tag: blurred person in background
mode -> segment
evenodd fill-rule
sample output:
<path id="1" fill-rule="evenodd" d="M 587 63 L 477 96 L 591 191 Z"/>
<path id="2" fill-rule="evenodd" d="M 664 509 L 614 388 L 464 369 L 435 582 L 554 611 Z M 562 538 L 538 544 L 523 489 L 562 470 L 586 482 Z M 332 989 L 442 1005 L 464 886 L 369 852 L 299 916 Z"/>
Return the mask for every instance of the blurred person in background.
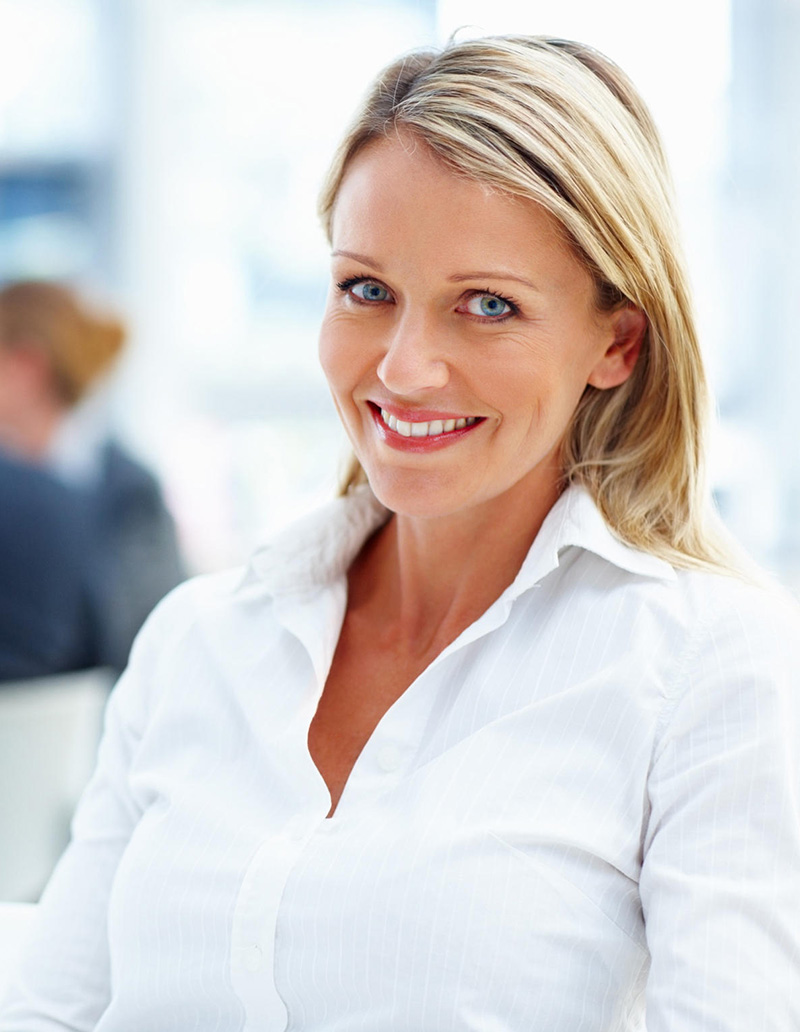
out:
<path id="1" fill-rule="evenodd" d="M 53 589 L 69 567 L 80 567 L 81 590 L 91 629 L 83 655 L 89 664 L 123 669 L 133 639 L 153 605 L 185 575 L 174 524 L 155 477 L 109 436 L 102 420 L 94 420 L 90 400 L 122 349 L 126 333 L 119 320 L 96 312 L 70 288 L 50 283 L 28 281 L 11 284 L 0 290 L 0 453 L 6 454 L 6 465 L 24 463 L 33 468 L 26 481 L 40 487 L 25 494 L 31 506 L 37 496 L 43 512 L 19 522 L 14 537 L 1 539 L 0 546 L 10 557 L 17 546 L 22 552 L 31 534 L 49 535 L 49 553 L 56 556 L 58 539 L 71 531 L 80 539 L 80 563 L 65 555 L 61 569 L 53 557 Z M 30 672 L 55 674 L 53 656 L 46 647 L 43 625 L 41 664 Z M 43 511 L 51 505 L 64 515 L 58 535 L 43 528 L 55 526 L 54 513 Z M 42 615 L 55 599 L 42 600 Z M 24 474 L 17 468 L 13 477 L 19 481 Z M 32 575 L 27 594 L 34 592 Z M 76 669 L 74 659 L 66 669 Z"/>
<path id="2" fill-rule="evenodd" d="M 0 452 L 0 683 L 67 672 L 102 665 L 97 638 L 97 619 L 92 617 L 95 609 L 87 573 L 94 560 L 86 509 L 79 494 L 48 473 Z"/>

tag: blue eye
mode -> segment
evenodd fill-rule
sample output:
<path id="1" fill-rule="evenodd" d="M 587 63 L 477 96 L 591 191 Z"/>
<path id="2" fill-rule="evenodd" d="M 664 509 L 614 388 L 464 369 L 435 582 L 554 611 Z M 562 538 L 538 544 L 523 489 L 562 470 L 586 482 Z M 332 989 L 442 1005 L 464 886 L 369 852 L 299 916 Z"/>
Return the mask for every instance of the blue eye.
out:
<path id="1" fill-rule="evenodd" d="M 478 294 L 468 299 L 465 306 L 467 313 L 491 319 L 497 319 L 511 314 L 514 310 L 510 303 L 497 296 L 490 294 Z"/>
<path id="2" fill-rule="evenodd" d="M 351 286 L 350 291 L 356 298 L 368 302 L 379 302 L 387 300 L 389 296 L 388 290 L 379 284 L 371 281 L 361 281 Z"/>

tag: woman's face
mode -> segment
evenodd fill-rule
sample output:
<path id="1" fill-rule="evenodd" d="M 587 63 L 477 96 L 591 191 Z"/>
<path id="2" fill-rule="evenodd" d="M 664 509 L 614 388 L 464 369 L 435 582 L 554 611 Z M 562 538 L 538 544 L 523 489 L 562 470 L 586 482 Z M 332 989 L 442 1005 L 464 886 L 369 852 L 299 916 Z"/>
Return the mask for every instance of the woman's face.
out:
<path id="1" fill-rule="evenodd" d="M 332 284 L 320 336 L 320 356 L 338 412 L 376 496 L 392 511 L 434 518 L 489 504 L 500 519 L 512 504 L 553 504 L 560 488 L 559 446 L 587 383 L 604 389 L 621 383 L 634 367 L 645 319 L 632 307 L 613 313 L 596 312 L 592 279 L 563 238 L 554 219 L 537 205 L 453 175 L 424 144 L 408 136 L 371 143 L 353 159 L 344 177 L 334 208 Z"/>

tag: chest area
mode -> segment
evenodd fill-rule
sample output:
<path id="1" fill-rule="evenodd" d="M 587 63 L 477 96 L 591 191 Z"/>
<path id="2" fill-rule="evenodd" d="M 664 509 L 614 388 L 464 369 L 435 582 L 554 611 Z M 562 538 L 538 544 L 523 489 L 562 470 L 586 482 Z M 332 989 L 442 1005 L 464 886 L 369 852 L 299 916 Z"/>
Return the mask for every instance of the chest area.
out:
<path id="1" fill-rule="evenodd" d="M 353 630 L 346 618 L 314 716 L 309 727 L 308 746 L 311 757 L 330 790 L 333 811 L 336 806 L 353 767 L 378 726 L 390 710 L 436 657 L 433 648 L 421 655 L 416 655 L 402 644 L 384 642 L 367 630 Z"/>
<path id="2" fill-rule="evenodd" d="M 151 803 L 134 836 L 115 888 L 112 927 L 117 969 L 140 971 L 165 942 L 216 942 L 217 948 L 180 967 L 199 973 L 234 1007 L 229 983 L 259 1028 L 285 1028 L 284 1006 L 291 1020 L 322 1028 L 332 1013 L 344 1023 L 358 1013 L 364 1028 L 388 1027 L 386 1015 L 368 1010 L 377 1002 L 395 1001 L 408 1022 L 401 1028 L 467 1028 L 469 1013 L 489 1014 L 510 1028 L 530 1027 L 532 1001 L 548 1008 L 548 1029 L 575 1029 L 581 1016 L 571 1007 L 589 991 L 599 1006 L 633 991 L 645 964 L 645 943 L 636 881 L 644 770 L 625 748 L 616 756 L 583 725 L 544 706 L 527 707 L 472 726 L 479 699 L 450 708 L 429 683 L 437 715 L 419 723 L 400 705 L 387 711 L 356 762 L 352 778 L 332 820 L 319 808 L 312 783 L 285 776 L 292 758 L 273 753 L 271 767 L 261 766 L 255 785 L 253 757 L 229 755 L 197 793 L 180 791 L 164 772 L 150 771 Z M 612 1027 L 608 1014 L 597 1013 L 597 1029 Z M 613 955 L 616 986 L 609 992 L 608 970 Z M 432 977 L 436 993 L 419 994 Z M 600 720 L 600 706 L 586 715 Z"/>

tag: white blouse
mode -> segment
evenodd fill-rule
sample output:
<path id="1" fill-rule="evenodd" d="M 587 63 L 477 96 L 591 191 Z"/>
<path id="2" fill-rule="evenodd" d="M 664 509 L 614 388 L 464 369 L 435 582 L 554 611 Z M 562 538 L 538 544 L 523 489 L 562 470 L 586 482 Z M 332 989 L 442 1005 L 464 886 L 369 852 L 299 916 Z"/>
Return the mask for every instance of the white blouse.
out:
<path id="1" fill-rule="evenodd" d="M 135 645 L 130 666 L 111 698 L 97 770 L 74 820 L 74 837 L 45 894 L 37 938 L 1 1014 L 0 1029 L 19 1032 L 72 1029 L 102 1032 L 467 1032 L 612 1032 L 644 1028 L 651 1032 L 796 1032 L 800 1027 L 800 867 L 798 665 L 800 621 L 782 598 L 728 577 L 681 572 L 614 539 L 585 491 L 571 487 L 551 511 L 512 586 L 425 670 L 385 715 L 361 753 L 332 819 L 328 792 L 307 750 L 307 732 L 332 659 L 346 604 L 346 569 L 368 534 L 387 516 L 369 493 L 338 501 L 256 554 L 247 571 L 199 578 L 177 589 L 158 607 Z"/>

